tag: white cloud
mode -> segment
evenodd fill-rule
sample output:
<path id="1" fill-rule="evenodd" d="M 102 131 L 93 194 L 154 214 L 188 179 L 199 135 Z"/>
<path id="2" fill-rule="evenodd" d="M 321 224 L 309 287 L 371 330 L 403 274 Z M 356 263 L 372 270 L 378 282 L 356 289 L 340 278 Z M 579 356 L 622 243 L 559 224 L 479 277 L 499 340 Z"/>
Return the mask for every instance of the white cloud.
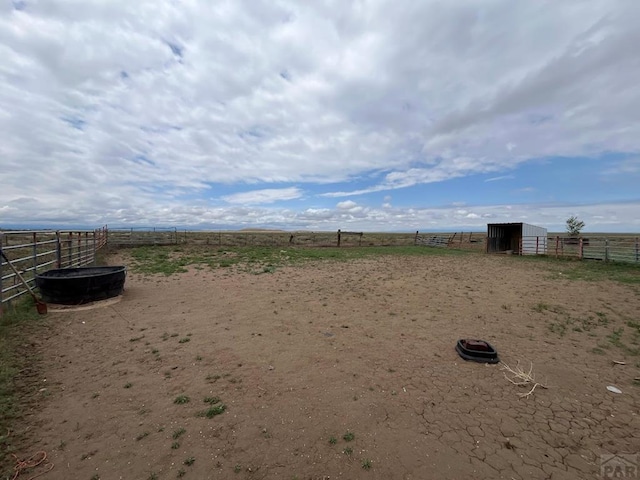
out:
<path id="1" fill-rule="evenodd" d="M 347 210 L 351 209 L 357 206 L 357 203 L 353 201 L 349 200 L 341 202 L 338 202 L 336 206 L 338 209 Z"/>
<path id="2" fill-rule="evenodd" d="M 331 191 L 324 195 L 335 198 L 391 190 L 478 174 L 494 174 L 497 180 L 531 159 L 640 152 L 640 96 L 633 94 L 640 78 L 637 59 L 639 2 L 521 2 L 429 1 L 396 3 L 376 0 L 367 3 L 270 1 L 211 2 L 159 0 L 89 2 L 77 0 L 25 1 L 20 11 L 5 1 L 0 8 L 0 130 L 0 206 L 3 222 L 30 221 L 100 223 L 113 220 L 128 223 L 228 222 L 237 218 L 237 205 L 303 198 L 299 187 L 270 189 L 270 185 L 302 184 L 306 196 L 315 184 L 353 181 L 354 191 Z M 276 222 L 281 217 L 297 222 L 324 209 L 296 211 L 280 210 L 251 217 Z M 228 207 L 212 208 L 201 198 L 217 198 L 220 184 L 225 186 Z M 383 215 L 362 203 L 348 213 L 353 216 Z M 406 210 L 404 219 L 416 213 Z"/>
<path id="3" fill-rule="evenodd" d="M 503 176 L 492 177 L 485 180 L 485 182 L 493 182 L 497 181 L 514 179 L 516 177 L 513 175 L 501 175 Z"/>
<path id="4" fill-rule="evenodd" d="M 304 194 L 299 188 L 291 187 L 292 188 L 272 189 L 265 189 L 249 191 L 222 196 L 221 199 L 228 203 L 237 204 L 253 205 L 257 204 L 272 203 L 279 201 L 291 200 L 299 198 Z"/>

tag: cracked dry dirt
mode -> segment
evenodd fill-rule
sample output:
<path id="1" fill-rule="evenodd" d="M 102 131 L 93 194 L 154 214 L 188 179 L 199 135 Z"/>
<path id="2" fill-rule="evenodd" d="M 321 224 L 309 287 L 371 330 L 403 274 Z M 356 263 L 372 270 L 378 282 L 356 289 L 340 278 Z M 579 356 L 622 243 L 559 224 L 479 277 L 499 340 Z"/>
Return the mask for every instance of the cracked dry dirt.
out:
<path id="1" fill-rule="evenodd" d="M 56 466 L 43 479 L 189 479 L 337 479 L 598 479 L 600 454 L 640 452 L 639 389 L 632 380 L 640 374 L 638 358 L 606 338 L 621 327 L 620 342 L 633 341 L 628 322 L 639 320 L 640 294 L 637 288 L 610 282 L 568 281 L 536 264 L 512 258 L 471 256 L 385 257 L 340 263 L 324 262 L 277 269 L 273 274 L 254 275 L 198 268 L 169 277 L 129 274 L 123 298 L 114 305 L 91 310 L 50 314 L 41 337 L 33 340 L 43 364 L 41 383 L 48 389 L 36 399 L 27 418 L 29 440 L 24 453 L 45 449 Z M 527 391 L 508 383 L 499 367 L 465 362 L 453 350 L 457 338 L 480 337 L 495 345 L 506 364 L 528 366 L 550 387 L 522 400 L 517 394 Z M 218 396 L 228 409 L 214 418 L 198 417 L 207 396 Z M 621 396 L 606 391 L 607 384 L 621 388 Z M 174 404 L 178 395 L 189 396 L 189 403 Z M 348 430 L 356 436 L 350 443 L 342 437 Z M 172 434 L 184 428 L 185 432 L 175 440 Z"/>

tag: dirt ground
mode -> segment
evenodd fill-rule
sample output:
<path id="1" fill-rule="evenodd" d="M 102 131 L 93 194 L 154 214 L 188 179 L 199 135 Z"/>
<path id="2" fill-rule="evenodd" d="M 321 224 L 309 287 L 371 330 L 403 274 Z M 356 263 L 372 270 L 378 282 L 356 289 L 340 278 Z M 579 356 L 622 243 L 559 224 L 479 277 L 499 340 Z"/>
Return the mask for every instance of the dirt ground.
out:
<path id="1" fill-rule="evenodd" d="M 50 313 L 41 338 L 32 339 L 43 369 L 24 427 L 29 441 L 23 448 L 24 457 L 43 449 L 55 467 L 41 479 L 289 479 L 599 479 L 601 454 L 640 454 L 639 390 L 640 358 L 633 353 L 633 322 L 640 322 L 640 290 L 635 286 L 564 279 L 560 267 L 551 273 L 545 265 L 513 258 L 472 255 L 464 256 L 386 257 L 340 262 L 322 262 L 282 268 L 260 275 L 196 268 L 170 277 L 129 274 L 122 300 L 94 309 Z M 529 398 L 518 397 L 530 389 L 510 384 L 500 366 L 462 361 L 453 348 L 458 338 L 482 338 L 495 345 L 504 363 L 532 367 L 537 379 L 549 388 L 538 387 Z M 206 397 L 218 397 L 227 410 L 210 418 L 197 415 L 211 406 Z M 607 392 L 608 385 L 619 387 L 623 394 Z M 111 258 L 111 263 L 128 262 L 126 258 Z"/>

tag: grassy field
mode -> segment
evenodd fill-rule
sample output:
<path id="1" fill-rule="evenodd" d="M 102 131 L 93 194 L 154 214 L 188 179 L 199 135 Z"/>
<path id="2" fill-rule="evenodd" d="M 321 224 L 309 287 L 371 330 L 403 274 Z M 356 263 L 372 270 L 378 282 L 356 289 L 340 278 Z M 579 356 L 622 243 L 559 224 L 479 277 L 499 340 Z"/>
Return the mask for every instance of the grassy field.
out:
<path id="1" fill-rule="evenodd" d="M 254 274 L 273 273 L 277 268 L 303 262 L 323 260 L 328 261 L 344 261 L 357 258 L 378 257 L 383 255 L 402 256 L 443 256 L 478 255 L 478 253 L 465 250 L 454 249 L 401 247 L 307 248 L 278 249 L 259 247 L 232 247 L 212 249 L 177 245 L 179 246 L 145 246 L 132 248 L 130 253 L 135 263 L 131 267 L 134 272 L 169 275 L 186 271 L 190 265 L 196 268 L 233 269 Z M 640 284 L 640 266 L 632 264 L 592 262 L 588 261 L 582 262 L 569 258 L 558 259 L 542 256 L 513 256 L 513 262 L 542 264 L 552 275 L 563 276 L 571 280 L 601 281 L 608 280 L 630 284 Z"/>
<path id="2" fill-rule="evenodd" d="M 239 247 L 211 248 L 177 245 L 179 246 L 145 246 L 133 248 L 130 253 L 135 263 L 132 266 L 133 271 L 150 274 L 159 273 L 167 275 L 186 271 L 187 266 L 218 268 L 229 268 L 254 274 L 273 273 L 277 268 L 303 262 L 323 260 L 332 261 L 344 261 L 357 258 L 376 257 L 383 255 L 418 256 L 443 255 L 466 255 L 471 253 L 463 250 L 430 248 L 416 248 L 412 246 L 396 247 L 312 248 L 297 248 L 277 249 L 265 247 Z"/>

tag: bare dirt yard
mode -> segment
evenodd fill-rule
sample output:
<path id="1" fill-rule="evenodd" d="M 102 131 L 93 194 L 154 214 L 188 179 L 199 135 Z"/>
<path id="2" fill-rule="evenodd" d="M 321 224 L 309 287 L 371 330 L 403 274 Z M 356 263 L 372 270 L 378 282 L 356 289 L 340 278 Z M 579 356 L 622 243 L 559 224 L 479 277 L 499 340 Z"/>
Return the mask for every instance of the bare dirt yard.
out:
<path id="1" fill-rule="evenodd" d="M 130 265 L 125 292 L 120 301 L 87 310 L 52 312 L 30 341 L 40 360 L 27 413 L 19 425 L 21 457 L 44 450 L 55 467 L 40 477 L 45 480 L 190 479 L 599 479 L 602 454 L 640 454 L 640 289 L 637 283 L 626 284 L 610 279 L 579 279 L 577 263 L 478 255 L 373 256 L 345 261 L 317 260 L 250 272 L 232 265 L 226 268 L 192 265 L 173 275 L 137 273 L 130 253 L 120 252 L 109 258 L 109 263 Z M 453 348 L 459 338 L 482 338 L 495 345 L 504 364 L 532 369 L 539 386 L 526 398 L 533 385 L 517 386 L 508 381 L 502 366 L 463 361 Z M 607 386 L 616 386 L 622 394 L 608 392 Z M 45 461 L 30 474 L 47 469 Z"/>

